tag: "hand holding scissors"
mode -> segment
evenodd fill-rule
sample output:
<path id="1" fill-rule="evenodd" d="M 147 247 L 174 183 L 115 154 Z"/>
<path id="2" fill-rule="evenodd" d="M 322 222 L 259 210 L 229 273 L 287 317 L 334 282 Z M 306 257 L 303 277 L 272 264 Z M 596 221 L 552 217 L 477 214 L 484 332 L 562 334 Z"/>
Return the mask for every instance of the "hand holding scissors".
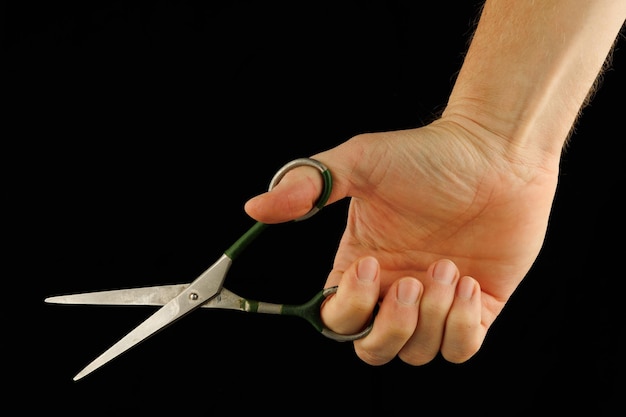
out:
<path id="1" fill-rule="evenodd" d="M 336 292 L 337 287 L 326 288 L 319 292 L 306 303 L 299 305 L 277 304 L 247 299 L 236 294 L 223 287 L 226 276 L 233 261 L 269 224 L 257 222 L 225 251 L 221 257 L 191 283 L 102 291 L 49 297 L 44 300 L 49 303 L 67 304 L 126 305 L 141 305 L 162 306 L 157 311 L 89 364 L 75 376 L 74 381 L 82 378 L 160 330 L 198 308 L 213 308 L 237 310 L 247 312 L 298 316 L 306 320 L 325 336 L 338 341 L 352 341 L 366 336 L 371 330 L 373 321 L 363 330 L 355 334 L 345 335 L 336 333 L 325 327 L 320 315 L 320 309 L 325 299 Z M 332 187 L 332 179 L 329 169 L 318 161 L 308 158 L 300 158 L 287 163 L 273 177 L 269 186 L 270 191 L 276 186 L 288 171 L 300 166 L 311 166 L 318 169 L 324 181 L 324 188 L 315 206 L 306 214 L 294 221 L 306 220 L 318 212 L 328 200 Z"/>

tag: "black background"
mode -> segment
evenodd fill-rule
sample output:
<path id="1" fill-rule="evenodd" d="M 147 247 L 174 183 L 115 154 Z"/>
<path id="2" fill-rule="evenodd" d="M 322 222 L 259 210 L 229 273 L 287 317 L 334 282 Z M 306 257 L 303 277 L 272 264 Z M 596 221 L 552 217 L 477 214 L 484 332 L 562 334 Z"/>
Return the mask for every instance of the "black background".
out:
<path id="1" fill-rule="evenodd" d="M 419 368 L 396 361 L 377 368 L 358 361 L 350 344 L 327 340 L 297 318 L 199 310 L 76 383 L 72 376 L 151 313 L 151 308 L 57 306 L 42 302 L 49 295 L 113 288 L 190 282 L 253 224 L 242 209 L 245 200 L 265 190 L 275 170 L 289 160 L 333 147 L 357 133 L 419 126 L 433 119 L 445 104 L 468 42 L 480 2 L 345 1 L 291 2 L 24 2 L 6 8 L 5 83 L 13 94 L 6 95 L 5 168 L 8 265 L 18 262 L 6 276 L 4 357 L 5 397 L 21 410 L 54 411 L 62 415 L 215 415 L 264 412 L 279 415 L 350 412 L 359 415 L 439 414 L 470 411 L 488 415 L 525 415 L 541 411 L 592 411 L 591 415 L 608 415 L 611 408 L 623 409 L 623 269 L 624 103 L 626 59 L 624 39 L 618 43 L 612 65 L 591 105 L 584 111 L 562 163 L 561 178 L 545 245 L 536 263 L 491 330 L 480 353 L 463 365 L 452 365 L 439 358 Z M 307 222 L 270 227 L 233 265 L 225 285 L 243 296 L 277 302 L 303 302 L 323 285 L 345 222 L 346 201 L 332 205 Z"/>

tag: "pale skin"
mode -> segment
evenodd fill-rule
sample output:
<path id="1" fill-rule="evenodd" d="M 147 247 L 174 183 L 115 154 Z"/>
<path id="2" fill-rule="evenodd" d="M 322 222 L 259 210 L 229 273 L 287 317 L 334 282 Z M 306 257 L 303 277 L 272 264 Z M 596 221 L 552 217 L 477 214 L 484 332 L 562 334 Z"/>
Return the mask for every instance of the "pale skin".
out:
<path id="1" fill-rule="evenodd" d="M 312 156 L 328 166 L 333 176 L 333 189 L 328 204 L 350 197 L 348 221 L 325 286 L 339 285 L 339 291 L 322 306 L 322 319 L 332 330 L 351 334 L 364 328 L 376 305 L 380 306 L 370 335 L 353 343 L 358 357 L 370 365 L 382 365 L 397 357 L 410 365 L 424 365 L 440 354 L 453 364 L 467 361 L 479 351 L 489 329 L 538 256 L 544 240 L 558 179 L 560 156 L 569 134 L 588 98 L 626 19 L 626 0 L 565 0 L 533 1 L 487 0 L 466 56 L 445 109 L 438 120 L 415 129 L 358 135 L 336 147 Z M 290 171 L 273 190 L 250 199 L 245 206 L 246 213 L 260 222 L 275 223 L 292 220 L 307 212 L 319 195 L 323 184 L 317 170 L 305 167 Z"/>

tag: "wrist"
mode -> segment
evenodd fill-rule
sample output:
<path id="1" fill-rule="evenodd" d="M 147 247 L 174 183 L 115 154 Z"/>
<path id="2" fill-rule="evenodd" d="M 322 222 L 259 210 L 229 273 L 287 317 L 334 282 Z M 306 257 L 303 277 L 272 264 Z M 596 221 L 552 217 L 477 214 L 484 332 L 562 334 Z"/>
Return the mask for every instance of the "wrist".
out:
<path id="1" fill-rule="evenodd" d="M 540 167 L 545 170 L 557 172 L 561 157 L 562 143 L 548 148 L 545 138 L 533 138 L 528 131 L 515 135 L 516 124 L 499 116 L 495 113 L 486 112 L 484 106 L 479 108 L 470 105 L 466 108 L 462 107 L 447 109 L 441 117 L 428 126 L 437 130 L 443 130 L 461 140 L 472 144 L 472 148 L 476 150 L 497 165 L 499 161 L 510 163 L 528 168 L 535 167 Z"/>
<path id="2" fill-rule="evenodd" d="M 466 130 L 476 137 L 487 138 L 495 147 L 496 141 L 505 153 L 507 149 L 514 150 L 520 150 L 544 155 L 549 158 L 560 158 L 561 153 L 575 119 L 566 119 L 559 122 L 553 118 L 548 124 L 531 115 L 527 109 L 513 103 L 507 106 L 506 100 L 497 100 L 461 99 L 450 102 L 443 113 L 440 121 L 454 123 Z"/>

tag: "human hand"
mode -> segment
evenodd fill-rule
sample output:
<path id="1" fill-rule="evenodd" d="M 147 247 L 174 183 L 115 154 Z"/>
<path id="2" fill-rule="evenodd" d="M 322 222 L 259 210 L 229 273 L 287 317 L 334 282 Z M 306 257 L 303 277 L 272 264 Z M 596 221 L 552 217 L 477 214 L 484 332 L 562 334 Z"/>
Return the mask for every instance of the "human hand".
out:
<path id="1" fill-rule="evenodd" d="M 416 129 L 359 135 L 334 148 L 313 156 L 329 168 L 333 177 L 333 189 L 327 204 L 351 197 L 347 223 L 326 286 L 339 285 L 339 290 L 322 307 L 322 317 L 327 326 L 338 333 L 353 333 L 363 328 L 378 303 L 379 308 L 373 329 L 368 336 L 354 342 L 356 354 L 366 363 L 380 366 L 397 356 L 406 363 L 417 365 L 428 363 L 440 352 L 447 361 L 458 363 L 466 361 L 480 349 L 487 331 L 536 259 L 544 239 L 558 175 L 558 155 L 543 154 L 536 150 L 511 145 L 505 138 L 465 125 L 441 119 L 435 123 Z M 250 199 L 245 206 L 246 213 L 258 221 L 276 223 L 294 219 L 306 213 L 320 194 L 322 180 L 314 168 L 299 168 L 289 172 L 273 190 Z"/>

